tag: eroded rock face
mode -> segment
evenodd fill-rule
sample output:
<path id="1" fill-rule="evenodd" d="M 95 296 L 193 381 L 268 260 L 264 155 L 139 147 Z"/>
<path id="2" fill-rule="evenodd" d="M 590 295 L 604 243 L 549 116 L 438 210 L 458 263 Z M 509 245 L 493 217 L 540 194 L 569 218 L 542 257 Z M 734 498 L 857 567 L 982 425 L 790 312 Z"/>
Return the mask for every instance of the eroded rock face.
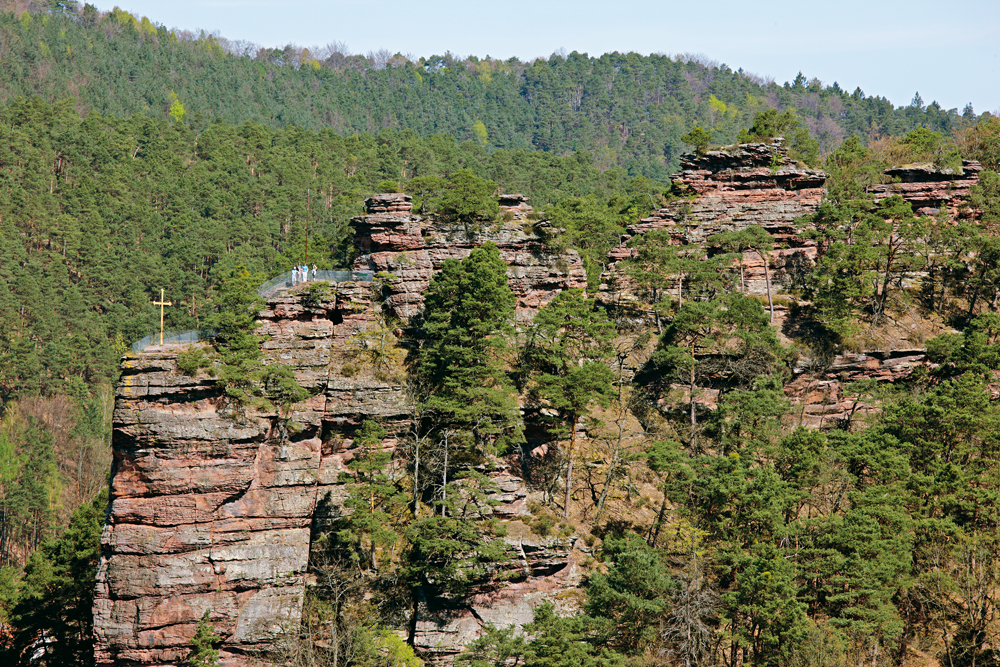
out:
<path id="1" fill-rule="evenodd" d="M 354 270 L 391 274 L 385 282 L 389 306 L 397 317 L 407 321 L 419 314 L 422 308 L 424 295 L 432 277 L 446 259 L 461 259 L 486 242 L 495 243 L 508 267 L 508 278 L 517 300 L 516 309 L 521 317 L 528 318 L 539 307 L 547 303 L 562 289 L 586 287 L 586 274 L 579 256 L 574 250 L 557 253 L 548 248 L 526 217 L 532 210 L 522 195 L 503 195 L 501 208 L 510 220 L 482 228 L 468 229 L 459 223 L 445 223 L 414 214 L 410 209 L 410 196 L 402 194 L 376 195 L 366 201 L 368 214 L 352 219 L 351 224 L 355 231 L 355 245 L 364 254 L 355 261 Z"/>
<path id="2" fill-rule="evenodd" d="M 214 380 L 203 373 L 192 379 L 177 370 L 176 349 L 151 349 L 125 363 L 114 412 L 112 499 L 104 532 L 94 607 L 97 663 L 103 665 L 176 665 L 186 657 L 196 624 L 206 608 L 223 640 L 224 665 L 245 665 L 249 654 L 269 648 L 278 636 L 298 622 L 305 590 L 311 527 L 319 499 L 336 508 L 344 499 L 342 476 L 353 453 L 353 432 L 366 419 L 378 419 L 390 432 L 382 446 L 393 448 L 412 414 L 404 388 L 398 381 L 346 370 L 352 338 L 370 324 L 372 284 L 344 283 L 325 289 L 301 289 L 269 300 L 259 322 L 266 356 L 291 366 L 299 382 L 315 394 L 283 415 L 259 409 L 232 416 Z M 480 231 L 434 222 L 412 212 L 408 195 L 390 194 L 368 199 L 368 213 L 352 221 L 360 251 L 355 269 L 389 273 L 382 295 L 393 313 L 404 320 L 418 316 L 431 278 L 447 258 L 460 259 L 487 240 L 495 243 L 506 261 L 520 316 L 527 318 L 562 289 L 586 286 L 586 276 L 577 253 L 553 254 L 528 218 L 532 210 L 522 196 L 506 195 L 500 201 L 508 221 Z M 796 266 L 813 262 L 816 248 L 800 235 L 793 221 L 815 210 L 823 194 L 823 173 L 796 165 L 775 145 L 756 144 L 684 159 L 677 183 L 692 193 L 628 229 L 630 236 L 664 228 L 680 242 L 697 243 L 715 233 L 759 224 L 775 237 L 776 247 L 768 253 L 776 291 L 793 279 Z M 414 643 L 432 661 L 447 661 L 478 635 L 484 621 L 500 625 L 529 622 L 534 605 L 547 598 L 571 610 L 581 577 L 579 548 L 570 541 L 523 536 L 507 539 L 516 559 L 508 565 L 522 573 L 506 586 L 478 593 L 458 604 L 435 599 L 419 600 Z M 840 425 L 871 408 L 844 388 L 864 377 L 894 382 L 928 361 L 918 349 L 883 354 L 845 355 L 820 368 L 797 368 L 786 388 L 797 424 L 818 429 Z M 966 163 L 960 175 L 912 167 L 896 174 L 902 181 L 878 191 L 877 196 L 903 195 L 923 214 L 947 207 L 951 215 L 976 178 L 978 164 Z M 500 517 L 513 520 L 526 513 L 526 486 L 521 478 L 504 471 L 497 476 Z M 745 278 L 750 293 L 764 292 L 763 261 L 750 251 L 744 257 Z M 707 389 L 697 398 L 704 410 L 713 409 L 717 396 Z M 624 244 L 610 254 L 612 267 L 631 252 Z M 289 431 L 287 418 L 300 426 Z"/>
<path id="3" fill-rule="evenodd" d="M 318 493 L 325 484 L 338 485 L 343 456 L 324 455 L 323 444 L 337 432 L 344 451 L 351 450 L 350 434 L 363 419 L 378 417 L 391 427 L 409 415 L 401 385 L 339 376 L 338 348 L 367 322 L 369 286 L 347 283 L 307 296 L 305 291 L 272 299 L 262 314 L 259 331 L 272 337 L 263 345 L 266 356 L 292 366 L 299 383 L 317 393 L 282 416 L 259 408 L 231 415 L 214 380 L 203 373 L 190 379 L 177 369 L 177 348 L 151 349 L 125 362 L 114 414 L 112 500 L 104 533 L 95 600 L 96 659 L 100 665 L 171 665 L 185 658 L 200 615 L 208 608 L 216 630 L 224 637 L 222 652 L 224 665 L 244 665 L 247 653 L 266 648 L 299 619 L 304 592 L 312 519 Z M 299 427 L 291 433 L 280 417 L 290 417 Z"/>
<path id="4" fill-rule="evenodd" d="M 816 243 L 802 235 L 811 228 L 796 224 L 797 219 L 815 212 L 824 196 L 825 172 L 807 168 L 791 159 L 780 141 L 770 144 L 760 143 L 739 145 L 701 155 L 687 154 L 681 158 L 681 171 L 671 177 L 676 189 L 690 197 L 675 201 L 629 228 L 620 245 L 609 253 L 609 270 L 603 278 L 610 280 L 615 277 L 615 263 L 634 255 L 626 242 L 634 236 L 656 230 L 667 230 L 678 244 L 702 244 L 713 234 L 760 226 L 774 238 L 774 246 L 768 251 L 772 288 L 776 292 L 790 288 L 811 268 L 816 259 Z M 943 211 L 949 220 L 956 221 L 959 207 L 967 198 L 970 187 L 977 183 L 981 165 L 974 161 L 964 161 L 961 170 L 942 169 L 930 164 L 916 164 L 888 169 L 885 174 L 896 182 L 874 187 L 872 193 L 876 201 L 895 195 L 903 197 L 918 215 L 937 216 Z M 744 278 L 748 293 L 762 295 L 766 292 L 764 264 L 757 252 L 747 251 L 743 255 Z"/>
<path id="5" fill-rule="evenodd" d="M 178 370 L 177 355 L 184 347 L 151 348 L 125 361 L 114 412 L 112 498 L 104 531 L 94 607 L 97 663 L 101 665 L 178 665 L 186 658 L 197 623 L 207 608 L 216 631 L 223 637 L 222 663 L 228 667 L 247 665 L 250 656 L 264 653 L 301 618 L 314 516 L 321 499 L 325 510 L 342 516 L 346 463 L 354 456 L 353 433 L 367 419 L 377 419 L 389 432 L 381 446 L 391 451 L 410 424 L 411 407 L 399 377 L 386 379 L 365 370 L 344 368 L 358 360 L 351 354 L 352 338 L 369 325 L 371 284 L 343 283 L 302 288 L 271 299 L 261 314 L 258 332 L 271 338 L 262 345 L 267 358 L 290 365 L 300 384 L 316 393 L 284 414 L 256 408 L 232 415 L 214 379 L 202 372 L 192 379 Z M 529 619 L 534 601 L 555 595 L 578 580 L 568 576 L 572 542 L 526 539 L 511 547 L 521 558 L 507 565 L 522 573 L 510 586 L 477 596 L 455 609 L 435 597 L 421 601 L 416 620 L 415 645 L 428 656 L 448 658 L 478 633 L 478 618 Z M 513 520 L 527 513 L 525 481 L 506 469 L 492 473 L 498 487 L 496 515 Z"/>
<path id="6" fill-rule="evenodd" d="M 772 288 L 778 290 L 793 280 L 793 273 L 815 262 L 816 243 L 802 237 L 795 223 L 796 219 L 816 212 L 824 194 L 825 172 L 808 168 L 790 159 L 780 142 L 772 144 L 757 143 L 734 146 L 724 151 L 709 151 L 703 155 L 687 154 L 681 160 L 682 171 L 672 177 L 676 188 L 691 197 L 674 201 L 627 229 L 621 245 L 609 253 L 610 269 L 605 278 L 613 278 L 616 263 L 634 254 L 626 244 L 629 238 L 655 230 L 667 230 L 678 243 L 701 244 L 712 234 L 760 226 L 775 238 L 775 247 L 769 252 Z M 757 252 L 746 251 L 743 258 L 746 289 L 750 294 L 764 294 L 766 290 L 764 264 Z"/>
<path id="7" fill-rule="evenodd" d="M 978 175 L 982 168 L 978 161 L 963 161 L 961 170 L 940 168 L 928 163 L 914 164 L 888 169 L 885 173 L 898 182 L 876 186 L 873 193 L 877 200 L 898 194 L 910 203 L 916 214 L 934 217 L 939 215 L 943 210 L 952 221 L 958 216 L 958 209 L 967 199 L 970 188 L 978 182 Z"/>

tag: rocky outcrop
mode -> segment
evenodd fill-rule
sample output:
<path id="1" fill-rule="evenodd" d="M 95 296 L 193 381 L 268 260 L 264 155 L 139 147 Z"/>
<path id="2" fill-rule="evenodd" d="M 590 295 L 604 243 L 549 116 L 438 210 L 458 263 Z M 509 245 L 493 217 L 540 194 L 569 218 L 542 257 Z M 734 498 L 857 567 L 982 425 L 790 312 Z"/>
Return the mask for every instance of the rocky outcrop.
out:
<path id="1" fill-rule="evenodd" d="M 337 483 L 345 452 L 350 450 L 350 434 L 360 419 L 377 416 L 391 423 L 408 415 L 401 386 L 358 379 L 347 391 L 344 378 L 330 378 L 338 345 L 364 324 L 367 310 L 367 286 L 346 282 L 310 303 L 304 292 L 272 299 L 262 317 L 260 331 L 272 337 L 264 346 L 267 357 L 291 365 L 299 382 L 316 394 L 284 415 L 258 408 L 232 414 L 214 379 L 202 372 L 194 379 L 177 370 L 177 348 L 152 348 L 125 361 L 114 412 L 112 499 L 104 532 L 95 603 L 96 659 L 103 665 L 174 665 L 187 654 L 190 638 L 205 609 L 225 641 L 222 650 L 226 665 L 243 664 L 245 655 L 268 646 L 299 619 L 304 591 L 313 512 L 320 486 Z M 334 431 L 342 434 L 340 452 L 323 452 Z"/>
<path id="2" fill-rule="evenodd" d="M 961 169 L 942 168 L 930 163 L 911 164 L 888 169 L 884 172 L 893 182 L 875 187 L 872 192 L 877 200 L 898 194 L 910 203 L 916 214 L 937 217 L 943 210 L 951 221 L 958 217 L 958 208 L 967 200 L 970 188 L 978 182 L 978 175 L 982 168 L 978 161 L 963 161 Z"/>
<path id="3" fill-rule="evenodd" d="M 267 359 L 287 364 L 313 396 L 283 413 L 256 407 L 233 413 L 214 378 L 202 370 L 193 378 L 178 370 L 177 355 L 185 346 L 152 347 L 125 360 L 114 409 L 112 498 L 104 530 L 94 609 L 97 664 L 175 666 L 186 657 L 195 628 L 205 609 L 222 640 L 222 664 L 231 667 L 246 665 L 250 656 L 268 651 L 282 634 L 299 622 L 305 590 L 314 515 L 321 500 L 325 511 L 343 514 L 345 464 L 354 456 L 353 433 L 365 419 L 377 419 L 389 432 L 382 446 L 392 451 L 400 434 L 409 427 L 412 411 L 400 377 L 371 372 L 354 355 L 356 336 L 369 328 L 371 283 L 312 284 L 271 299 L 261 314 L 258 332 L 270 338 L 262 345 Z M 477 618 L 528 619 L 535 600 L 553 596 L 579 580 L 569 576 L 572 542 L 526 538 L 512 541 L 510 551 L 521 555 L 508 566 L 519 574 L 510 585 L 459 604 L 433 598 L 420 601 L 414 642 L 428 657 L 452 655 L 478 631 Z M 494 472 L 498 516 L 512 520 L 527 513 L 525 482 L 509 471 Z"/>
<path id="4" fill-rule="evenodd" d="M 568 613 L 578 611 L 578 598 L 574 593 L 583 580 L 584 572 L 579 563 L 581 552 L 574 549 L 576 538 L 546 538 L 530 535 L 505 538 L 517 558 L 509 564 L 511 579 L 506 585 L 477 592 L 457 603 L 443 598 L 419 599 L 414 647 L 423 658 L 432 664 L 447 663 L 480 635 L 486 622 L 498 627 L 514 625 L 520 626 L 532 621 L 534 607 L 544 601 L 552 601 L 562 611 Z"/>
<path id="5" fill-rule="evenodd" d="M 777 291 L 792 280 L 793 273 L 814 261 L 816 253 L 815 243 L 800 236 L 797 219 L 815 212 L 823 196 L 826 175 L 823 171 L 810 169 L 788 157 L 780 141 L 770 144 L 743 144 L 701 154 L 686 154 L 681 161 L 681 171 L 672 177 L 675 189 L 684 196 L 627 229 L 621 245 L 610 252 L 611 267 L 604 277 L 610 280 L 615 274 L 615 263 L 634 255 L 626 242 L 634 236 L 656 230 L 667 230 L 679 244 L 702 244 L 712 234 L 760 226 L 775 238 L 775 247 L 769 252 L 773 286 Z M 764 294 L 766 290 L 763 262 L 755 251 L 747 251 L 743 257 L 746 286 L 749 293 Z"/>
<path id="6" fill-rule="evenodd" d="M 534 310 L 551 300 L 558 291 L 575 287 L 586 288 L 586 274 L 578 253 L 572 250 L 555 252 L 545 243 L 544 238 L 528 219 L 531 209 L 521 195 L 504 195 L 501 202 L 505 220 L 483 227 L 468 227 L 459 223 L 450 223 L 414 214 L 410 208 L 410 196 L 398 193 L 377 195 L 366 200 L 367 214 L 350 220 L 355 233 L 355 246 L 363 253 L 355 262 L 354 269 L 383 275 L 386 303 L 394 315 L 407 321 L 421 312 L 425 292 L 433 275 L 446 259 L 462 259 L 475 248 L 487 242 L 495 243 L 508 266 L 508 279 L 517 299 L 516 309 L 522 318 L 530 318 Z"/>
<path id="7" fill-rule="evenodd" d="M 774 239 L 774 244 L 768 253 L 772 287 L 777 293 L 789 288 L 810 269 L 816 258 L 816 244 L 802 234 L 810 228 L 796 221 L 816 211 L 824 195 L 825 172 L 809 168 L 789 158 L 780 139 L 770 143 L 741 144 L 702 154 L 686 154 L 681 161 L 681 171 L 672 177 L 675 190 L 683 197 L 628 228 L 621 245 L 609 252 L 610 267 L 604 277 L 606 281 L 615 277 L 615 263 L 634 255 L 626 242 L 636 235 L 663 229 L 669 231 L 677 243 L 704 245 L 705 240 L 713 234 L 756 226 L 763 227 Z M 885 170 L 885 176 L 889 183 L 875 186 L 871 193 L 876 201 L 895 195 L 903 197 L 918 215 L 937 216 L 943 211 L 949 220 L 954 221 L 972 186 L 977 183 L 981 165 L 974 161 L 963 161 L 961 169 L 940 168 L 930 164 L 911 164 Z M 766 290 L 764 263 L 755 251 L 746 251 L 742 259 L 747 292 L 762 295 Z"/>
<path id="8" fill-rule="evenodd" d="M 791 405 L 791 410 L 785 419 L 788 426 L 815 429 L 830 429 L 851 428 L 859 424 L 864 417 L 877 411 L 877 401 L 871 385 L 853 384 L 872 379 L 876 384 L 904 382 L 918 368 L 929 369 L 934 368 L 922 348 L 894 350 L 890 352 L 873 352 L 837 355 L 827 362 L 815 360 L 802 360 L 793 367 L 792 376 L 784 385 L 784 392 Z M 662 413 L 676 416 L 689 410 L 689 386 L 671 382 L 658 391 L 657 406 Z M 695 398 L 697 412 L 704 415 L 717 409 L 720 396 L 720 389 L 709 386 L 698 388 Z"/>
<path id="9" fill-rule="evenodd" d="M 795 365 L 792 378 L 784 387 L 786 395 L 794 406 L 790 418 L 793 425 L 816 429 L 849 427 L 865 416 L 874 412 L 877 408 L 870 388 L 858 388 L 852 391 L 851 384 L 865 380 L 873 380 L 878 383 L 894 383 L 905 379 L 917 368 L 931 368 L 923 348 L 896 349 L 890 352 L 873 352 L 837 355 L 828 366 L 817 369 L 804 364 Z"/>
<path id="10" fill-rule="evenodd" d="M 176 665 L 185 658 L 195 626 L 206 609 L 222 640 L 223 664 L 241 666 L 298 622 L 306 584 L 311 535 L 318 504 L 337 510 L 344 498 L 343 476 L 353 454 L 353 433 L 365 419 L 376 418 L 389 430 L 383 446 L 391 451 L 409 425 L 411 410 L 401 377 L 358 368 L 353 353 L 358 335 L 373 326 L 373 288 L 390 313 L 406 321 L 419 315 L 430 279 L 447 258 L 460 259 L 487 240 L 496 244 L 505 259 L 519 314 L 526 319 L 562 289 L 586 286 L 586 274 L 575 251 L 556 253 L 545 241 L 547 230 L 521 195 L 502 195 L 503 221 L 478 229 L 414 214 L 408 195 L 390 194 L 369 198 L 366 214 L 351 221 L 360 255 L 354 268 L 384 274 L 374 283 L 310 284 L 271 299 L 261 316 L 259 333 L 269 336 L 263 348 L 268 359 L 288 364 L 312 396 L 284 414 L 256 407 L 234 415 L 214 378 L 203 372 L 189 378 L 177 368 L 177 348 L 151 348 L 125 361 L 115 405 L 111 499 L 95 596 L 96 659 L 99 665 Z M 664 228 L 680 243 L 702 243 L 712 234 L 759 224 L 776 239 L 767 254 L 775 289 L 789 285 L 799 268 L 813 263 L 816 249 L 794 222 L 819 206 L 825 174 L 790 161 L 779 144 L 751 144 L 684 158 L 674 184 L 686 196 L 627 229 L 629 237 Z M 582 578 L 580 548 L 572 539 L 540 538 L 524 531 L 505 538 L 515 558 L 504 566 L 514 573 L 507 584 L 460 601 L 432 598 L 418 600 L 413 643 L 429 660 L 446 661 L 476 636 L 486 621 L 501 625 L 527 622 L 537 601 L 550 598 L 569 610 L 576 602 L 575 590 Z M 798 366 L 786 387 L 794 424 L 815 428 L 838 427 L 871 409 L 868 398 L 847 388 L 862 378 L 894 383 L 927 362 L 920 349 L 838 356 L 828 363 Z M 889 172 L 900 181 L 877 189 L 876 197 L 902 194 L 920 213 L 933 214 L 945 207 L 952 216 L 976 179 L 979 164 L 966 162 L 960 174 L 915 165 Z M 513 522 L 526 513 L 526 483 L 508 470 L 496 473 L 498 515 Z M 764 264 L 754 252 L 744 255 L 746 282 L 751 293 L 764 293 Z M 608 281 L 631 251 L 624 243 L 611 252 Z M 713 409 L 719 395 L 705 389 L 697 398 L 704 411 Z"/>

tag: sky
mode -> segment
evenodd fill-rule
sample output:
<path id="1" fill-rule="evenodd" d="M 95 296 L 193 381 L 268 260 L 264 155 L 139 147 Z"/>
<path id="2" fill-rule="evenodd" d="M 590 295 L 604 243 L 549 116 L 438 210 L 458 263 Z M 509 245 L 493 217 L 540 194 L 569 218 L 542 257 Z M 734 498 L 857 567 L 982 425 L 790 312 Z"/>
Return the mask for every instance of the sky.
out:
<path id="1" fill-rule="evenodd" d="M 777 0 L 694 2 L 690 1 L 580 0 L 573 2 L 515 0 L 496 2 L 386 0 L 375 2 L 332 0 L 119 0 L 115 3 L 96 0 L 96 7 L 106 11 L 117 6 L 169 28 L 210 31 L 232 40 L 248 40 L 270 48 L 292 44 L 308 47 L 343 41 L 353 54 L 385 49 L 414 57 L 444 55 L 530 59 L 565 50 L 597 55 L 610 52 L 694 54 L 783 83 L 794 79 L 797 73 L 852 91 L 859 86 L 866 94 L 884 96 L 897 105 L 909 105 L 918 91 L 925 104 L 936 100 L 943 108 L 961 110 L 970 102 L 976 112 L 1000 112 L 1000 0 L 966 0 L 960 4 L 925 0 L 839 0 L 827 2 Z"/>

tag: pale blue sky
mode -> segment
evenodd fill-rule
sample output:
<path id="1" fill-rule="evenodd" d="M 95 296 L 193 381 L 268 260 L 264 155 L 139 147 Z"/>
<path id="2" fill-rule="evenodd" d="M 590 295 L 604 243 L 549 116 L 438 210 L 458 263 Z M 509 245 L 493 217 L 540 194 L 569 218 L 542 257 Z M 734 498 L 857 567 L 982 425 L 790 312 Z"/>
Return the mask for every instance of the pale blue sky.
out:
<path id="1" fill-rule="evenodd" d="M 908 104 L 918 90 L 926 103 L 936 100 L 948 110 L 971 102 L 977 112 L 1000 112 L 1000 0 L 967 0 L 961 3 L 923 0 L 836 0 L 826 3 L 807 0 L 684 2 L 661 0 L 655 2 L 580 0 L 573 2 L 528 1 L 386 0 L 377 3 L 297 0 L 120 0 L 116 3 L 95 0 L 102 11 L 117 6 L 171 28 L 214 31 L 231 40 L 246 39 L 271 48 L 293 43 L 303 47 L 342 41 L 356 54 L 384 48 L 417 57 L 444 54 L 530 58 L 548 55 L 561 48 L 596 55 L 613 51 L 646 53 L 693 53 L 782 82 L 793 80 L 798 70 L 827 84 L 837 81 L 847 91 L 859 86 L 867 93 L 885 96 L 898 105 Z"/>

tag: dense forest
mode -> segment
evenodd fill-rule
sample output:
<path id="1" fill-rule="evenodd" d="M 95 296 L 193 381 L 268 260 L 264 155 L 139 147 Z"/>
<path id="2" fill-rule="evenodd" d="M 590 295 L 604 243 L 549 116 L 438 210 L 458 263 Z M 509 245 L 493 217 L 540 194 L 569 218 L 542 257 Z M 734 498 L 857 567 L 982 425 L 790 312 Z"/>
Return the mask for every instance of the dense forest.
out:
<path id="1" fill-rule="evenodd" d="M 174 32 L 117 9 L 104 15 L 91 6 L 59 2 L 50 12 L 21 12 L 40 3 L 4 0 L 13 11 L 0 13 L 0 60 L 5 64 L 0 83 L 0 102 L 37 95 L 50 104 L 72 94 L 77 112 L 122 117 L 142 113 L 158 119 L 181 113 L 189 126 L 200 132 L 217 119 L 236 126 L 251 120 L 269 127 L 329 128 L 342 135 L 409 130 L 424 138 L 440 132 L 493 149 L 543 150 L 560 156 L 586 150 L 601 169 L 619 165 L 631 174 L 662 180 L 676 168 L 679 155 L 687 149 L 681 137 L 696 124 L 714 133 L 717 143 L 729 143 L 765 108 L 796 110 L 825 153 L 850 136 L 899 135 L 921 126 L 946 134 L 976 119 L 972 109 L 946 110 L 915 95 L 911 106 L 896 108 L 887 99 L 858 90 L 849 92 L 802 75 L 783 85 L 695 57 L 611 53 L 596 58 L 575 52 L 532 61 L 462 58 L 450 53 L 417 58 L 384 52 L 352 56 L 340 42 L 311 50 L 291 45 L 275 50 L 203 33 Z"/>
<path id="2" fill-rule="evenodd" d="M 418 437 L 445 445 L 443 488 L 385 474 L 378 424 L 365 424 L 351 488 L 352 518 L 332 527 L 316 557 L 324 563 L 302 635 L 332 627 L 357 664 L 383 664 L 393 646 L 384 629 L 399 623 L 398 590 L 445 581 L 455 597 L 495 576 L 497 521 L 469 518 L 489 502 L 456 503 L 466 493 L 489 494 L 489 480 L 476 472 L 525 442 L 518 404 L 546 410 L 546 429 L 567 451 L 534 479 L 545 499 L 533 509 L 533 531 L 578 533 L 599 547 L 580 615 L 562 618 L 545 605 L 522 631 L 494 627 L 461 659 L 471 665 L 781 665 L 898 664 L 924 655 L 953 667 L 997 661 L 997 488 L 1000 411 L 993 388 L 1000 358 L 995 308 L 1000 292 L 1000 122 L 920 101 L 898 109 L 883 98 L 799 78 L 785 86 L 690 57 L 564 54 L 531 62 L 347 53 L 345 47 L 265 49 L 211 35 L 174 32 L 119 10 L 102 14 L 89 5 L 2 2 L 0 13 L 0 619 L 0 655 L 16 664 L 44 631 L 59 638 L 47 664 L 89 664 L 89 614 L 110 458 L 110 422 L 119 359 L 130 343 L 158 327 L 153 299 L 166 289 L 168 328 L 199 328 L 218 322 L 236 270 L 267 278 L 304 261 L 328 268 L 349 266 L 354 256 L 347 223 L 374 191 L 405 190 L 421 211 L 448 217 L 467 193 L 522 192 L 561 232 L 551 245 L 579 249 L 595 288 L 602 261 L 627 226 L 678 196 L 667 177 L 690 148 L 786 134 L 804 158 L 829 172 L 828 198 L 809 224 L 821 250 L 814 272 L 799 286 L 804 327 L 800 339 L 780 341 L 764 305 L 740 292 L 729 252 L 761 246 L 761 238 L 715 238 L 710 258 L 648 237 L 628 268 L 652 320 L 595 306 L 593 295 L 567 291 L 519 329 L 499 259 L 489 247 L 446 267 L 432 285 L 406 361 L 421 408 L 440 416 Z M 862 348 L 904 308 L 949 333 L 923 341 L 937 366 L 900 386 L 856 386 L 858 401 L 879 401 L 879 413 L 828 433 L 793 429 L 781 385 L 798 357 Z M 980 160 L 985 170 L 957 224 L 920 217 L 897 199 L 874 204 L 867 192 L 890 165 L 918 161 L 953 170 L 962 158 Z M 677 378 L 723 388 L 717 411 L 659 414 L 652 395 Z M 615 463 L 574 482 L 574 451 Z M 679 274 L 687 282 L 683 301 L 664 288 Z M 359 583 L 385 593 L 385 605 L 371 605 Z M 576 443 L 577 423 L 594 424 L 588 443 Z M 661 505 L 646 508 L 640 488 L 654 488 Z M 624 358 L 642 371 L 625 381 Z"/>

